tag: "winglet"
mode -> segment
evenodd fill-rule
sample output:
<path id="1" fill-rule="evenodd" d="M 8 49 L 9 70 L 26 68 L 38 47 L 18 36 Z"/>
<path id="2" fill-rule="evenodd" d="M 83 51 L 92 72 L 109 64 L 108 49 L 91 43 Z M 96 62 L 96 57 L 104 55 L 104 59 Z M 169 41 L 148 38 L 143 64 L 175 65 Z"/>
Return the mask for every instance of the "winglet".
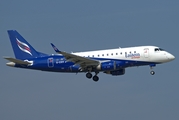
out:
<path id="1" fill-rule="evenodd" d="M 57 47 L 52 43 L 51 44 L 54 50 L 58 53 L 62 52 L 60 51 L 59 51 Z"/>

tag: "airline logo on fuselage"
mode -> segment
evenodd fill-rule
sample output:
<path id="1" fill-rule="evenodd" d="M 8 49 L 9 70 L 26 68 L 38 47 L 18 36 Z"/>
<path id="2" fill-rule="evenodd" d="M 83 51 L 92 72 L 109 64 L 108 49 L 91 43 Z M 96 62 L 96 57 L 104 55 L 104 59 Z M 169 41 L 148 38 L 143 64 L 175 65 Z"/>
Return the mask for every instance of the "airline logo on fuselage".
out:
<path id="1" fill-rule="evenodd" d="M 140 58 L 140 54 L 138 53 L 131 53 L 129 54 L 125 53 L 125 57 L 127 58 L 136 59 Z"/>
<path id="2" fill-rule="evenodd" d="M 21 51 L 22 50 L 24 52 L 25 52 L 31 55 L 32 56 L 30 48 L 28 45 L 20 41 L 16 38 L 17 45 Z"/>

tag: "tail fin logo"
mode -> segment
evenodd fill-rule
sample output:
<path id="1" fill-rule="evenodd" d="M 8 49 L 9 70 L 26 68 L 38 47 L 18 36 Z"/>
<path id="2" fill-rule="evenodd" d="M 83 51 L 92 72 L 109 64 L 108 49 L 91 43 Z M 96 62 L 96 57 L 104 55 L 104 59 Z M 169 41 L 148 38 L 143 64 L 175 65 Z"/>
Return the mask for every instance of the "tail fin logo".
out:
<path id="1" fill-rule="evenodd" d="M 16 41 L 19 48 L 21 50 L 24 52 L 25 52 L 31 55 L 32 56 L 30 48 L 28 45 L 20 41 L 16 38 Z"/>

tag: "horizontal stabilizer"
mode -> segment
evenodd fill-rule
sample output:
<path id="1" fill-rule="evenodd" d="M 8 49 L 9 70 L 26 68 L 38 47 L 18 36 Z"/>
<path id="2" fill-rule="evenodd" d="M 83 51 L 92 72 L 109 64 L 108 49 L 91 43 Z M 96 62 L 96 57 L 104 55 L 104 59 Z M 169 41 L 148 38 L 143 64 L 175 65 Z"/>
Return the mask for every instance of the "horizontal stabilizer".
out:
<path id="1" fill-rule="evenodd" d="M 17 59 L 9 57 L 4 57 L 4 59 L 9 60 L 11 62 L 13 62 L 17 64 L 27 65 L 32 64 L 30 62 Z"/>

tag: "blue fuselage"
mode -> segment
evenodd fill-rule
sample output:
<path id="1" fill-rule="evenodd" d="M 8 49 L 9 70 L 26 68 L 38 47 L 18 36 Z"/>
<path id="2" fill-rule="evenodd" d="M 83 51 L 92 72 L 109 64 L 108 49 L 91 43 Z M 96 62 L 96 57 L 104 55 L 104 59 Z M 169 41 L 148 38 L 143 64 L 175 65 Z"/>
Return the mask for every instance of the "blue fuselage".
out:
<path id="1" fill-rule="evenodd" d="M 66 60 L 64 56 L 55 55 L 51 55 L 51 56 L 40 57 L 31 59 L 28 59 L 28 61 L 33 61 L 33 64 L 28 66 L 24 65 L 20 65 L 16 64 L 15 67 L 17 67 L 31 69 L 46 71 L 57 72 L 88 72 L 86 71 L 80 71 L 80 67 L 79 65 L 75 65 L 73 62 L 67 61 Z M 129 67 L 137 66 L 150 65 L 154 64 L 158 64 L 160 63 L 146 62 L 138 61 L 124 60 L 118 59 L 120 60 L 113 59 L 97 58 L 92 58 L 90 59 L 101 60 L 106 60 L 118 62 L 122 62 L 124 64 L 119 68 L 121 69 Z M 94 68 L 92 71 L 96 71 Z M 106 71 L 104 70 L 99 70 L 102 71 Z M 110 69 L 113 70 L 115 69 Z M 109 68 L 108 70 L 110 70 Z"/>

